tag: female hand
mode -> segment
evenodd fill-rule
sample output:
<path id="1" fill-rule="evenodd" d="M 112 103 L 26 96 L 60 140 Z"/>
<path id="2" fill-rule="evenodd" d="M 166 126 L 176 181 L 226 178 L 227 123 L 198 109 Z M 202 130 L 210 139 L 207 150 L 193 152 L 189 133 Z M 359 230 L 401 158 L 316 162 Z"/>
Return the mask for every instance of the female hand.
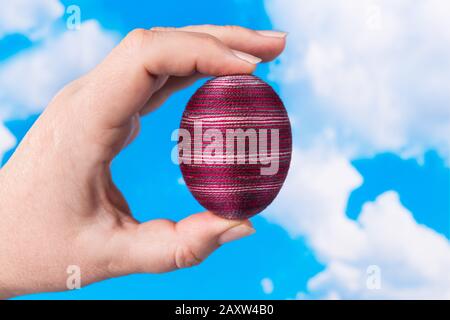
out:
<path id="1" fill-rule="evenodd" d="M 251 73 L 258 62 L 275 58 L 285 47 L 285 34 L 271 31 L 258 32 L 238 27 L 192 26 L 178 29 L 157 28 L 150 30 L 134 30 L 114 49 L 104 61 L 88 74 L 66 86 L 55 97 L 27 134 L 0 173 L 0 297 L 5 298 L 28 293 L 66 290 L 67 267 L 74 264 L 80 268 L 82 285 L 113 277 L 138 272 L 154 273 L 192 266 L 199 263 L 222 244 L 251 234 L 254 230 L 250 222 L 225 220 L 207 212 L 193 215 L 177 223 L 167 220 L 155 220 L 140 224 L 133 217 L 124 198 L 111 180 L 110 162 L 138 134 L 140 117 L 162 104 L 171 93 L 187 86 L 202 76 Z"/>

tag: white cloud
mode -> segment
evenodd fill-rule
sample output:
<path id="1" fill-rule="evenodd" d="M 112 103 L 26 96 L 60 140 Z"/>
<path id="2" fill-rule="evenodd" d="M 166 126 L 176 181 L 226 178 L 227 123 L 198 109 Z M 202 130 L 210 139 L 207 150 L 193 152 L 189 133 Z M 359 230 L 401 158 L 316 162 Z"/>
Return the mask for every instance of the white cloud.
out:
<path id="1" fill-rule="evenodd" d="M 315 147 L 307 150 L 301 149 L 294 150 L 290 171 L 286 183 L 271 209 L 267 212 L 266 216 L 269 220 L 283 225 L 292 236 L 307 235 L 310 243 L 319 256 L 325 251 L 325 256 L 342 257 L 350 257 L 361 250 L 364 240 L 363 236 L 360 231 L 344 214 L 348 197 L 351 191 L 362 183 L 362 179 L 358 172 L 353 168 L 344 155 L 338 153 L 329 142 L 324 139 L 321 143 L 317 143 Z"/>
<path id="2" fill-rule="evenodd" d="M 0 65 L 0 85 L 2 89 L 0 93 L 0 109 L 5 116 L 14 117 L 26 115 L 42 111 L 54 95 L 67 83 L 85 73 L 95 66 L 111 50 L 118 40 L 116 35 L 103 30 L 95 20 L 83 22 L 79 31 L 67 31 L 47 39 L 41 44 L 14 56 Z"/>
<path id="3" fill-rule="evenodd" d="M 32 38 L 37 35 L 42 35 L 47 30 L 54 21 L 62 16 L 64 12 L 64 6 L 57 0 L 0 0 L 0 38 L 8 34 L 17 33 L 24 34 Z"/>
<path id="4" fill-rule="evenodd" d="M 337 293 L 338 297 L 350 299 L 358 298 L 409 299 L 450 299 L 450 277 L 448 271 L 450 267 L 450 245 L 446 238 L 430 229 L 415 222 L 410 212 L 400 205 L 397 193 L 389 192 L 382 195 L 373 203 L 369 203 L 365 205 L 358 220 L 367 240 L 364 250 L 351 261 L 347 261 L 340 259 L 332 259 L 328 264 L 326 270 L 317 275 L 309 281 L 309 289 L 316 296 L 327 295 L 331 292 Z M 373 287 L 367 284 L 371 277 L 379 277 L 379 286 Z M 380 270 L 376 274 L 367 272 L 367 268 L 374 265 Z"/>
<path id="5" fill-rule="evenodd" d="M 450 279 L 448 272 L 450 265 L 450 243 L 441 235 L 422 225 L 418 225 L 409 211 L 400 204 L 397 194 L 393 192 L 384 193 L 373 203 L 366 203 L 357 221 L 349 219 L 345 213 L 347 201 L 352 190 L 361 184 L 362 180 L 358 172 L 353 168 L 346 155 L 333 148 L 333 142 L 320 138 L 310 149 L 295 149 L 288 179 L 279 196 L 263 215 L 270 221 L 280 224 L 289 231 L 292 236 L 304 235 L 319 260 L 326 265 L 326 270 L 309 280 L 307 297 L 322 298 L 450 298 Z M 381 290 L 370 290 L 367 286 L 368 277 L 367 268 L 374 265 L 381 269 Z"/>
<path id="6" fill-rule="evenodd" d="M 3 124 L 1 118 L 0 119 L 0 163 L 1 163 L 4 153 L 12 148 L 16 143 L 16 139 L 7 129 Z"/>
<path id="7" fill-rule="evenodd" d="M 44 109 L 51 99 L 64 85 L 80 76 L 88 71 L 104 58 L 119 40 L 117 34 L 103 30 L 96 20 L 90 20 L 81 24 L 80 29 L 75 31 L 54 28 L 54 32 L 50 33 L 38 43 L 28 49 L 23 51 L 0 63 L 0 122 L 17 117 L 23 117 L 40 112 Z M 2 9 L 0 13 L 0 35 L 12 32 L 21 32 L 29 35 L 45 28 L 50 28 L 53 20 L 61 14 L 62 6 L 56 1 L 22 1 L 1 3 Z M 0 160 L 3 156 L 4 152 L 13 147 L 16 142 L 14 138 L 2 124 L 0 130 Z M 20 19 L 13 21 L 15 24 L 1 18 L 8 12 L 13 12 L 17 10 L 21 11 Z M 26 21 L 21 21 L 22 17 Z"/>
<path id="8" fill-rule="evenodd" d="M 448 80 L 450 76 L 450 2 L 444 0 L 416 1 L 413 6 L 408 0 L 342 0 L 338 1 L 312 0 L 291 1 L 287 0 L 266 0 L 267 8 L 275 28 L 289 31 L 287 50 L 279 65 L 274 65 L 272 76 L 282 83 L 283 95 L 288 97 L 287 106 L 301 121 L 302 137 L 313 135 L 325 127 L 331 127 L 337 132 L 339 144 L 354 147 L 354 154 L 358 155 L 381 151 L 412 152 L 422 153 L 425 148 L 438 148 L 443 156 L 450 157 L 450 84 Z M 311 88 L 313 93 L 310 100 L 304 100 L 305 91 L 298 88 Z"/>
<path id="9" fill-rule="evenodd" d="M 316 0 L 266 0 L 267 8 L 275 29 L 289 31 L 287 48 L 279 64 L 271 65 L 271 77 L 281 84 L 281 91 L 291 115 L 300 124 L 294 128 L 294 136 L 298 135 L 288 179 L 279 196 L 264 215 L 268 219 L 283 226 L 293 237 L 304 235 L 319 260 L 326 265 L 326 269 L 308 281 L 308 293 L 299 293 L 298 297 L 343 298 L 449 298 L 450 244 L 447 239 L 427 227 L 417 224 L 410 212 L 401 205 L 397 195 L 391 191 L 382 195 L 373 203 L 366 203 L 357 222 L 346 217 L 346 207 L 350 193 L 362 183 L 362 178 L 351 164 L 350 159 L 363 155 L 392 150 L 404 156 L 421 156 L 426 149 L 435 148 L 450 161 L 450 62 L 447 58 L 450 54 L 450 3 L 442 0 L 418 1 L 412 6 L 408 0 L 340 0 L 336 1 Z M 370 289 L 371 274 L 367 274 L 368 267 L 381 272 L 381 286 L 379 290 Z"/>

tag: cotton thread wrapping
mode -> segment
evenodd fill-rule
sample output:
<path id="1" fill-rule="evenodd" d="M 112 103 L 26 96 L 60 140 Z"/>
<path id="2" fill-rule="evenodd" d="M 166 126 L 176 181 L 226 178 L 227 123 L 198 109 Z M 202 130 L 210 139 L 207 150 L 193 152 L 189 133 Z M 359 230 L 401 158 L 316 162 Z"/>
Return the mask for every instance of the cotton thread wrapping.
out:
<path id="1" fill-rule="evenodd" d="M 200 150 L 199 158 L 202 163 L 185 163 L 184 159 L 180 164 L 181 171 L 186 184 L 193 195 L 200 204 L 208 210 L 222 217 L 230 219 L 246 219 L 264 210 L 275 198 L 279 192 L 286 178 L 290 164 L 292 148 L 292 139 L 290 123 L 287 113 L 281 100 L 272 88 L 262 80 L 252 75 L 232 75 L 218 77 L 208 81 L 196 91 L 188 103 L 182 117 L 180 128 L 189 132 L 191 137 L 195 137 L 194 124 L 201 122 L 203 135 L 208 129 L 216 129 L 223 135 L 223 156 L 219 155 L 204 154 L 203 151 L 211 142 L 202 141 L 201 148 L 195 149 L 195 139 L 191 139 L 190 143 L 192 160 L 194 155 L 194 150 Z M 238 130 L 255 129 L 259 138 L 265 128 L 267 133 L 267 154 L 271 156 L 271 137 L 270 132 L 278 131 L 279 138 L 278 149 L 278 169 L 276 173 L 271 175 L 261 175 L 261 168 L 267 167 L 267 164 L 258 163 L 249 163 L 249 159 L 261 159 L 259 152 L 262 148 L 259 140 L 257 152 L 250 150 L 250 142 L 244 138 L 245 142 L 245 164 L 238 164 L 237 160 L 231 164 L 226 162 L 227 156 L 225 142 L 227 134 L 227 129 Z M 205 162 L 213 158 L 223 162 L 210 164 Z M 238 139 L 233 142 L 235 154 L 230 156 L 236 156 Z M 180 160 L 184 157 L 181 147 L 179 153 Z M 182 139 L 180 133 L 179 146 L 181 146 Z"/>

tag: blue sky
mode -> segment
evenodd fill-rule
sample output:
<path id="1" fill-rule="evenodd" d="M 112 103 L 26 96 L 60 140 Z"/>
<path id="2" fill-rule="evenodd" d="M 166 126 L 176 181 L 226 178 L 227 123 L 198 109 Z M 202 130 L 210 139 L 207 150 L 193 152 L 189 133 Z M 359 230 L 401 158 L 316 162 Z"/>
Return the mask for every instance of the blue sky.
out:
<path id="1" fill-rule="evenodd" d="M 389 138 L 378 139 L 378 130 L 366 135 L 358 133 L 359 127 L 340 114 L 335 115 L 331 110 L 345 104 L 352 109 L 355 105 L 345 99 L 335 99 L 314 82 L 316 74 L 305 72 L 303 78 L 290 80 L 290 71 L 302 73 L 303 65 L 297 68 L 293 58 L 309 60 L 302 53 L 296 58 L 296 50 L 307 49 L 308 38 L 300 32 L 292 15 L 286 15 L 286 23 L 280 21 L 280 12 L 296 6 L 295 1 L 240 1 L 75 1 L 81 7 L 82 21 L 93 19 L 98 21 L 102 32 L 115 41 L 135 27 L 176 26 L 195 24 L 235 24 L 257 29 L 282 29 L 291 33 L 287 39 L 293 43 L 279 61 L 257 67 L 256 74 L 273 85 L 282 97 L 293 120 L 294 146 L 300 160 L 295 162 L 284 194 L 260 216 L 252 219 L 258 233 L 248 238 L 226 245 L 197 267 L 161 275 L 135 275 L 109 280 L 70 292 L 33 295 L 26 298 L 77 299 L 90 298 L 179 299 L 245 299 L 330 298 L 401 297 L 404 287 L 423 292 L 427 296 L 442 296 L 446 294 L 433 278 L 428 278 L 419 288 L 397 281 L 396 269 L 415 270 L 417 252 L 411 251 L 412 257 L 393 261 L 371 232 L 371 224 L 380 223 L 374 215 L 385 213 L 383 204 L 390 204 L 393 212 L 400 212 L 392 217 L 393 225 L 410 213 L 413 218 L 412 230 L 429 230 L 434 240 L 445 244 L 450 238 L 450 173 L 448 158 L 439 140 L 427 139 L 434 134 L 426 131 L 415 133 L 421 143 L 419 152 L 407 154 L 403 151 L 411 146 L 407 126 L 402 143 L 391 143 Z M 137 219 L 141 221 L 163 217 L 177 220 L 202 209 L 184 185 L 177 183 L 181 175 L 179 168 L 170 161 L 170 154 L 174 144 L 170 138 L 172 131 L 177 128 L 186 102 L 201 82 L 173 96 L 162 107 L 143 120 L 140 136 L 115 159 L 112 166 L 114 179 L 126 197 Z M 31 36 L 26 30 L 3 35 L 0 28 L 0 84 L 2 70 L 19 55 L 43 47 L 48 39 L 68 31 L 64 29 L 65 15 L 53 19 L 51 31 L 40 37 Z M 7 94 L 0 98 L 0 109 L 23 108 L 24 112 L 4 111 L 3 122 L 8 131 L 20 141 L 44 106 L 32 106 L 33 102 L 12 99 Z M 340 247 L 332 247 L 333 238 L 321 236 L 320 231 L 322 223 L 326 227 L 328 216 L 320 210 L 335 210 L 342 201 L 345 207 L 342 213 L 336 211 L 336 229 L 347 228 L 369 243 L 364 255 L 346 242 L 357 240 L 338 235 L 335 245 Z M 352 291 L 345 285 L 351 281 L 340 270 L 350 270 L 364 281 L 366 267 L 373 264 L 382 266 L 389 290 L 375 293 L 367 292 L 362 283 L 357 284 L 358 289 Z M 322 171 L 321 167 L 331 175 L 316 178 L 326 184 L 327 194 L 311 193 L 314 189 L 304 185 L 304 173 Z M 264 292 L 260 282 L 267 277 L 273 284 L 273 292 Z M 339 134 L 342 126 L 348 126 L 359 138 Z M 316 127 L 332 127 L 333 134 L 323 137 Z M 450 259 L 446 250 L 436 261 L 430 260 L 431 265 Z M 62 77 L 59 86 L 76 76 L 75 72 Z M 294 196 L 298 190 L 307 199 L 303 202 Z M 316 147 L 316 139 L 328 141 L 326 145 Z M 397 194 L 398 199 L 382 197 L 390 192 Z M 7 161 L 13 149 L 4 153 L 3 162 Z M 386 231 L 382 228 L 377 231 L 382 239 Z M 398 233 L 408 230 L 399 223 Z M 311 202 L 317 196 L 324 205 Z M 330 14 L 330 10 L 318 10 L 319 14 Z M 62 5 L 71 5 L 74 1 L 62 1 Z M 381 123 L 379 130 L 390 130 Z M 319 33 L 316 39 L 320 45 L 322 39 Z M 308 219 L 314 222 L 313 227 L 306 223 Z M 306 45 L 299 45 L 297 41 L 305 41 Z M 387 240 L 394 236 L 386 233 Z"/>

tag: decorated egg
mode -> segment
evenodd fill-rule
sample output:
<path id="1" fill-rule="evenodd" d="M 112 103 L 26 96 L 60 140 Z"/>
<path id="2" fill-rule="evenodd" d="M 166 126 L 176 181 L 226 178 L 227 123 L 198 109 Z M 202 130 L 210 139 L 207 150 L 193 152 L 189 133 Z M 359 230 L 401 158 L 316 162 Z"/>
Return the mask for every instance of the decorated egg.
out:
<path id="1" fill-rule="evenodd" d="M 217 77 L 208 81 L 196 91 L 187 104 L 182 117 L 178 139 L 178 159 L 185 183 L 195 198 L 203 207 L 219 216 L 230 219 L 246 219 L 262 211 L 273 201 L 279 192 L 286 178 L 291 160 L 292 140 L 289 118 L 282 102 L 276 93 L 267 83 L 252 75 L 230 75 Z"/>

